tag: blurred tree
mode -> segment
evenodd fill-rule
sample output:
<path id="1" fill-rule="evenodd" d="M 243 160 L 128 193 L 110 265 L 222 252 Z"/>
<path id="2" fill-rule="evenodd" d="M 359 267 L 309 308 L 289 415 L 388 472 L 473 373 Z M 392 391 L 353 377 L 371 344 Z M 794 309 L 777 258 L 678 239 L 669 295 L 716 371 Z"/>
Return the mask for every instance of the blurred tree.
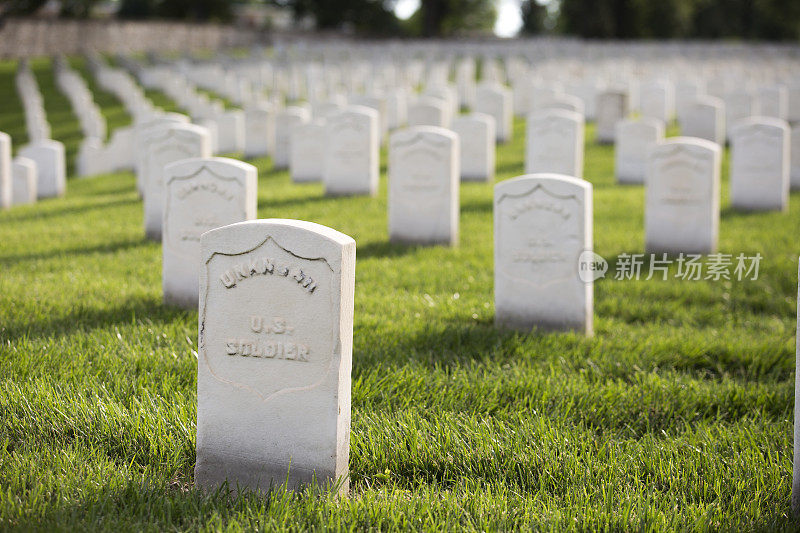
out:
<path id="1" fill-rule="evenodd" d="M 401 25 L 394 13 L 394 3 L 381 0 L 282 0 L 275 3 L 283 6 L 290 7 L 297 19 L 309 16 L 313 17 L 316 22 L 317 29 L 324 30 L 338 30 L 349 27 L 362 34 L 373 35 L 398 35 L 401 31 Z"/>
<path id="2" fill-rule="evenodd" d="M 32 14 L 39 10 L 48 0 L 0 0 L 0 17 L 27 15 Z"/>
<path id="3" fill-rule="evenodd" d="M 558 14 L 557 27 L 560 32 L 588 38 L 658 38 L 731 38 L 771 40 L 800 39 L 800 0 L 561 0 Z"/>
<path id="4" fill-rule="evenodd" d="M 444 37 L 467 33 L 474 33 L 491 32 L 495 24 L 497 13 L 494 0 L 424 0 L 418 10 L 421 16 L 421 35 L 425 37 Z"/>
<path id="5" fill-rule="evenodd" d="M 118 14 L 118 18 L 135 19 L 164 18 L 171 19 L 179 19 L 197 21 L 212 21 L 225 22 L 231 20 L 233 16 L 233 3 L 226 0 L 122 0 Z"/>
<path id="6" fill-rule="evenodd" d="M 156 0 L 122 0 L 117 15 L 119 18 L 128 19 L 144 19 L 154 17 L 156 12 Z"/>
<path id="7" fill-rule="evenodd" d="M 522 26 L 520 32 L 523 35 L 536 35 L 545 32 L 545 21 L 548 15 L 546 6 L 541 4 L 536 0 L 524 0 L 521 5 L 520 10 L 521 10 Z"/>

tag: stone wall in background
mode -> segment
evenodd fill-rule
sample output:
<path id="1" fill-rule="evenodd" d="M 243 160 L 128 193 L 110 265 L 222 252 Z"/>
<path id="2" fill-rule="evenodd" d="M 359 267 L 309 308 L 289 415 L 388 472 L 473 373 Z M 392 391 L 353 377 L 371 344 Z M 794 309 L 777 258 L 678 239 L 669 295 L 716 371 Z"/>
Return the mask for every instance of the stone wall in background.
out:
<path id="1" fill-rule="evenodd" d="M 223 25 L 158 22 L 140 22 L 105 20 L 13 19 L 6 20 L 0 30 L 0 58 L 13 58 L 60 54 L 77 54 L 93 51 L 103 53 L 125 53 L 141 51 L 153 51 L 214 49 L 233 46 L 247 46 L 259 41 L 263 36 L 252 30 Z"/>

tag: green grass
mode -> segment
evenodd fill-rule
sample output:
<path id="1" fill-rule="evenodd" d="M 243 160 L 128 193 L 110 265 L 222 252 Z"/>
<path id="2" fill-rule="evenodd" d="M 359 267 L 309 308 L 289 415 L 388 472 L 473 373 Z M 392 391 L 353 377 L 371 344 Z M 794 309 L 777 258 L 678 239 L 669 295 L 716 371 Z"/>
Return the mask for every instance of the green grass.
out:
<path id="1" fill-rule="evenodd" d="M 793 193 L 789 213 L 744 214 L 730 210 L 725 164 L 720 251 L 764 255 L 758 281 L 598 281 L 595 287 L 595 337 L 588 339 L 572 334 L 514 334 L 493 328 L 492 185 L 462 184 L 460 246 L 423 248 L 387 244 L 385 177 L 378 198 L 324 198 L 321 184 L 292 185 L 286 172 L 273 172 L 267 159 L 259 159 L 259 216 L 309 219 L 353 236 L 358 246 L 352 385 L 351 495 L 342 500 L 312 491 L 227 499 L 192 489 L 195 455 L 197 315 L 161 305 L 161 246 L 143 239 L 142 207 L 129 172 L 69 182 L 67 197 L 0 212 L 0 529 L 151 531 L 405 528 L 491 530 L 794 530 L 800 523 L 789 518 L 797 262 L 800 227 L 800 195 Z M 594 184 L 594 250 L 606 258 L 643 251 L 643 187 L 614 185 L 612 147 L 594 145 L 591 125 L 587 135 L 586 178 Z M 48 62 L 33 62 L 56 138 L 72 142 L 77 124 L 52 84 Z M 522 173 L 524 125 L 516 121 L 514 142 L 498 148 L 498 181 Z M 0 63 L 0 90 L 6 102 L 0 121 L 20 141 L 18 101 L 10 94 L 12 66 Z M 118 101 L 98 93 L 96 99 L 108 117 L 119 116 Z"/>

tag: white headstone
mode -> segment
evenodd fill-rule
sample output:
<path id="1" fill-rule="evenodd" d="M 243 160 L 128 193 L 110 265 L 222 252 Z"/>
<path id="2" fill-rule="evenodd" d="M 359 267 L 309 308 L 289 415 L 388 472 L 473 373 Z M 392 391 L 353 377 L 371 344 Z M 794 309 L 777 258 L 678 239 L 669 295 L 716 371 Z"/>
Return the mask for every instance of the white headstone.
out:
<path id="1" fill-rule="evenodd" d="M 407 111 L 407 121 L 409 127 L 423 126 L 449 127 L 451 119 L 446 102 L 440 99 L 432 97 L 421 97 L 409 105 Z"/>
<path id="2" fill-rule="evenodd" d="M 799 260 L 798 277 L 797 327 L 796 332 L 796 356 L 794 418 L 793 453 L 793 467 L 792 490 L 791 502 L 792 510 L 796 517 L 800 512 L 800 262 Z"/>
<path id="3" fill-rule="evenodd" d="M 242 110 L 229 109 L 213 117 L 217 125 L 218 141 L 217 149 L 219 153 L 234 153 L 243 152 L 245 145 L 245 116 Z"/>
<path id="4" fill-rule="evenodd" d="M 757 102 L 753 95 L 749 92 L 744 90 L 737 90 L 725 94 L 724 100 L 726 117 L 725 120 L 727 137 L 730 138 L 733 127 L 741 120 L 758 115 L 758 109 Z"/>
<path id="5" fill-rule="evenodd" d="M 189 117 L 185 115 L 177 113 L 163 113 L 136 125 L 134 136 L 135 150 L 134 161 L 137 178 L 137 189 L 142 196 L 145 189 L 145 170 L 144 165 L 145 151 L 145 143 L 152 133 L 163 128 L 165 124 L 186 124 L 190 123 Z"/>
<path id="6" fill-rule="evenodd" d="M 721 145 L 725 143 L 725 118 L 724 103 L 721 99 L 710 96 L 700 96 L 686 104 L 686 113 L 681 126 L 681 132 L 683 136 L 700 138 L 714 142 Z"/>
<path id="7" fill-rule="evenodd" d="M 526 136 L 525 172 L 529 174 L 538 173 L 554 173 L 581 178 L 583 174 L 584 144 L 584 120 L 582 115 L 576 112 L 560 109 L 546 108 L 531 114 L 527 117 Z"/>
<path id="8" fill-rule="evenodd" d="M 644 184 L 645 180 L 647 164 L 647 154 L 651 147 L 664 139 L 664 124 L 659 119 L 644 117 L 639 119 L 626 119 L 618 122 L 616 128 L 616 141 L 614 149 L 615 157 L 615 171 L 617 182 L 627 184 Z"/>
<path id="9" fill-rule="evenodd" d="M 640 87 L 640 100 L 641 116 L 658 119 L 665 123 L 669 123 L 674 115 L 674 88 L 672 84 L 664 80 L 660 80 L 645 84 Z"/>
<path id="10" fill-rule="evenodd" d="M 290 155 L 289 168 L 292 181 L 296 183 L 317 182 L 321 181 L 323 177 L 325 152 L 326 148 L 325 144 L 327 139 L 326 130 L 326 120 L 318 119 L 309 122 L 299 123 L 293 126 L 290 136 Z"/>
<path id="11" fill-rule="evenodd" d="M 274 128 L 275 147 L 272 154 L 273 164 L 276 169 L 285 169 L 289 167 L 291 151 L 290 150 L 292 129 L 296 125 L 306 123 L 310 121 L 310 114 L 308 110 L 302 107 L 296 106 L 290 106 L 276 114 Z"/>
<path id="12" fill-rule="evenodd" d="M 144 169 L 144 194 L 143 198 L 145 234 L 148 238 L 161 241 L 164 210 L 164 170 L 166 165 L 184 159 L 202 157 L 206 158 L 211 157 L 210 140 L 207 130 L 203 127 L 190 124 L 173 123 L 162 125 L 161 129 L 153 132 L 145 139 L 143 147 L 145 151 L 143 163 Z"/>
<path id="13" fill-rule="evenodd" d="M 58 141 L 48 139 L 33 142 L 19 149 L 18 155 L 32 160 L 36 163 L 37 173 L 37 195 L 38 199 L 63 196 L 66 190 L 66 161 L 64 145 Z"/>
<path id="14" fill-rule="evenodd" d="M 800 190 L 800 123 L 797 123 L 792 126 L 790 134 L 790 186 L 792 190 Z"/>
<path id="15" fill-rule="evenodd" d="M 757 93 L 758 109 L 759 116 L 763 116 L 786 120 L 788 116 L 788 92 L 785 86 L 778 85 L 761 87 Z"/>
<path id="16" fill-rule="evenodd" d="M 495 321 L 498 327 L 526 330 L 536 327 L 546 330 L 572 330 L 591 335 L 593 330 L 593 286 L 591 278 L 582 279 L 578 268 L 585 252 L 591 252 L 593 247 L 593 209 L 591 184 L 581 179 L 555 174 L 533 174 L 519 177 L 496 184 L 494 194 L 494 209 Z"/>
<path id="17" fill-rule="evenodd" d="M 419 126 L 396 131 L 390 136 L 388 169 L 389 177 L 388 208 L 390 241 L 417 244 L 440 244 L 455 245 L 458 241 L 459 213 L 459 138 L 453 131 L 429 126 Z"/>
<path id="18" fill-rule="evenodd" d="M 460 169 L 462 181 L 478 181 L 493 182 L 495 173 L 495 122 L 492 116 L 480 113 L 473 113 L 469 115 L 462 115 L 453 120 L 452 129 L 460 138 Z"/>
<path id="19" fill-rule="evenodd" d="M 13 205 L 18 205 L 35 203 L 37 196 L 37 171 L 36 164 L 33 160 L 22 157 L 18 157 L 13 160 L 12 167 L 12 173 L 13 177 L 12 184 L 12 201 Z"/>
<path id="20" fill-rule="evenodd" d="M 665 140 L 649 150 L 646 185 L 645 226 L 647 252 L 686 253 L 714 253 L 717 248 L 719 226 L 721 149 L 719 145 L 710 141 L 694 138 L 676 137 Z"/>
<path id="21" fill-rule="evenodd" d="M 790 142 L 790 131 L 787 123 L 781 120 L 765 117 L 752 117 L 736 123 L 731 132 L 731 161 L 730 165 L 731 195 L 731 203 L 733 207 L 748 210 L 783 210 L 787 208 L 790 187 L 789 170 Z"/>
<path id="22" fill-rule="evenodd" d="M 260 105 L 246 108 L 244 116 L 245 132 L 244 138 L 245 142 L 244 149 L 244 155 L 249 158 L 269 156 L 270 150 L 270 146 L 274 143 L 274 139 L 269 138 L 274 134 L 274 126 L 272 122 L 274 119 L 274 114 L 270 106 Z"/>
<path id="23" fill-rule="evenodd" d="M 513 103 L 511 90 L 499 84 L 480 84 L 476 91 L 476 95 L 475 112 L 484 113 L 491 116 L 495 119 L 496 129 L 496 138 L 497 142 L 504 143 L 508 142 L 512 139 L 513 133 L 513 111 L 512 107 Z"/>
<path id="24" fill-rule="evenodd" d="M 11 137 L 4 132 L 0 132 L 0 208 L 9 208 L 12 204 L 12 183 L 13 179 L 11 141 Z"/>
<path id="25" fill-rule="evenodd" d="M 200 251 L 200 236 L 208 230 L 256 218 L 257 196 L 257 169 L 249 164 L 228 158 L 196 158 L 181 160 L 166 166 L 164 170 L 165 182 L 162 279 L 164 302 L 190 309 L 197 308 L 199 295 Z"/>
<path id="26" fill-rule="evenodd" d="M 323 181 L 326 195 L 377 195 L 379 176 L 379 113 L 370 107 L 354 105 L 328 119 L 323 147 L 324 155 Z"/>
<path id="27" fill-rule="evenodd" d="M 613 90 L 598 92 L 596 106 L 596 142 L 610 144 L 615 142 L 616 123 L 621 120 L 627 118 L 629 111 L 629 98 L 626 92 Z"/>
<path id="28" fill-rule="evenodd" d="M 272 219 L 240 223 L 209 231 L 201 237 L 201 259 L 198 358 L 198 398 L 196 486 L 212 489 L 227 481 L 230 489 L 241 487 L 264 490 L 287 483 L 289 489 L 313 482 L 326 487 L 337 486 L 340 493 L 348 492 L 352 343 L 355 273 L 355 242 L 350 237 L 323 226 L 304 221 Z"/>

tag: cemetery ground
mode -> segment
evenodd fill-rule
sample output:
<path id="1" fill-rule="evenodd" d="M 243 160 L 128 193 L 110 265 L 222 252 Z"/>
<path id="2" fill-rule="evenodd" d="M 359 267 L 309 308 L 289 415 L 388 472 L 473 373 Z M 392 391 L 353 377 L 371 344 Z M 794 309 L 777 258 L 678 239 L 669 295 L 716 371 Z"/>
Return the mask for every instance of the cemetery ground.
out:
<path id="1" fill-rule="evenodd" d="M 727 153 L 723 165 L 720 252 L 762 256 L 758 280 L 681 280 L 672 266 L 668 280 L 614 280 L 614 259 L 623 253 L 644 253 L 644 188 L 613 183 L 613 147 L 594 145 L 594 125 L 587 126 L 585 177 L 594 185 L 594 250 L 613 266 L 595 285 L 595 335 L 498 332 L 493 326 L 492 184 L 461 183 L 461 241 L 457 248 L 391 245 L 387 237 L 385 148 L 379 197 L 324 198 L 322 184 L 294 185 L 266 159 L 251 160 L 259 169 L 258 216 L 310 220 L 351 235 L 358 243 L 352 380 L 351 493 L 341 499 L 314 490 L 230 499 L 194 491 L 197 315 L 161 304 L 161 245 L 144 239 L 141 205 L 131 172 L 70 180 L 66 197 L 0 211 L 0 529 L 138 530 L 365 528 L 611 530 L 713 529 L 732 530 L 795 529 L 800 525 L 790 517 L 797 243 L 800 226 L 800 194 L 793 192 L 787 213 L 740 213 L 729 208 Z M 65 142 L 71 165 L 81 133 L 68 103 L 53 84 L 50 61 L 32 61 L 55 139 Z M 16 148 L 24 143 L 24 120 L 13 82 L 14 63 L 0 63 L 0 129 L 11 134 Z M 517 118 L 512 142 L 498 147 L 497 181 L 523 174 L 524 121 Z M 72 61 L 89 83 L 112 129 L 129 121 L 119 102 L 95 86 L 79 60 Z M 167 109 L 170 102 L 157 93 L 147 93 Z"/>

